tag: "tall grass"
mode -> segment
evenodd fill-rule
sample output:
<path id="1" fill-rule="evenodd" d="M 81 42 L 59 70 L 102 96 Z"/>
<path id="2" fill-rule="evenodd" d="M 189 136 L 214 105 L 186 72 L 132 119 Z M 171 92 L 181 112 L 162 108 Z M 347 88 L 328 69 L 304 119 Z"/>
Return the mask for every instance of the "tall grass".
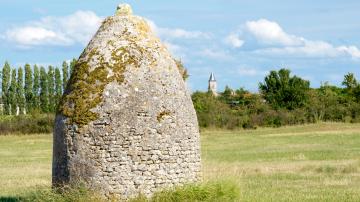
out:
<path id="1" fill-rule="evenodd" d="M 147 200 L 145 198 L 139 199 L 135 199 L 131 202 L 173 202 L 192 201 L 196 202 L 196 201 L 219 202 L 217 201 L 227 202 L 236 201 L 239 197 L 239 189 L 235 183 L 230 181 L 214 181 L 201 184 L 192 184 L 180 187 L 176 187 L 175 189 L 170 189 L 155 193 L 153 197 Z"/>
<path id="2" fill-rule="evenodd" d="M 90 191 L 83 186 L 77 186 L 79 187 L 64 190 L 60 191 L 56 191 L 48 189 L 39 189 L 32 192 L 31 192 L 25 196 L 21 197 L 18 198 L 17 201 L 28 202 L 83 202 L 103 202 L 107 201 L 106 199 L 96 192 Z"/>
<path id="3" fill-rule="evenodd" d="M 151 198 L 148 198 L 143 195 L 137 197 L 129 200 L 129 202 L 184 202 L 182 201 L 191 202 L 229 202 L 236 201 L 239 197 L 239 189 L 236 184 L 230 181 L 214 181 L 200 184 L 192 184 L 181 186 L 155 193 Z M 22 197 L 17 198 L 12 201 L 34 202 L 32 201 L 41 202 L 46 202 L 50 201 L 57 202 L 94 202 L 117 201 L 121 201 L 121 199 L 114 197 L 109 199 L 94 191 L 90 191 L 83 186 L 77 186 L 76 188 L 66 189 L 59 191 L 55 191 L 48 189 L 40 189 L 32 192 Z"/>

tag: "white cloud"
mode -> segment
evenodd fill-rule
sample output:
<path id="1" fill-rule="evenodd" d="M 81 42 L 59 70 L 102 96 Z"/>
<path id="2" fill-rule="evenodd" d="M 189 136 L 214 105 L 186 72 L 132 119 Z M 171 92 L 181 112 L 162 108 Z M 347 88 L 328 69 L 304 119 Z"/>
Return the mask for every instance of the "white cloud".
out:
<path id="1" fill-rule="evenodd" d="M 237 68 L 237 73 L 243 76 L 251 76 L 264 75 L 268 72 L 259 70 L 258 69 L 244 66 L 241 67 Z"/>
<path id="2" fill-rule="evenodd" d="M 276 45 L 292 46 L 301 45 L 303 44 L 304 40 L 303 38 L 292 35 L 287 34 L 279 25 L 278 23 L 274 22 L 265 19 L 261 19 L 257 21 L 250 21 L 246 22 L 246 28 L 248 32 L 255 36 L 258 41 L 265 44 Z"/>
<path id="3" fill-rule="evenodd" d="M 173 29 L 165 28 L 160 28 L 157 30 L 160 36 L 165 36 L 173 38 L 183 38 L 187 39 L 204 38 L 209 38 L 209 35 L 205 33 L 198 31 L 188 31 L 183 29 L 177 28 Z"/>
<path id="4" fill-rule="evenodd" d="M 27 46 L 32 46 L 48 44 L 53 45 L 66 45 L 70 43 L 68 39 L 61 35 L 51 30 L 46 29 L 42 27 L 38 27 L 26 26 L 24 27 L 20 27 L 11 29 L 6 32 L 6 39 L 16 42 L 18 45 Z"/>
<path id="5" fill-rule="evenodd" d="M 187 59 L 187 55 L 185 54 L 186 52 L 185 48 L 176 44 L 172 42 L 166 41 L 163 42 L 166 47 L 175 58 L 180 59 L 183 61 L 186 61 Z"/>
<path id="6" fill-rule="evenodd" d="M 207 48 L 205 49 L 200 52 L 199 51 L 199 55 L 209 58 L 211 58 L 221 60 L 229 60 L 233 58 L 226 52 L 219 50 L 215 50 Z"/>
<path id="7" fill-rule="evenodd" d="M 27 23 L 22 26 L 17 26 L 7 30 L 5 33 L 5 39 L 12 42 L 16 43 L 19 47 L 29 47 L 43 45 L 47 45 L 68 46 L 73 45 L 77 43 L 84 45 L 88 42 L 101 24 L 102 18 L 98 16 L 92 11 L 78 11 L 68 16 L 56 17 L 50 16 L 42 18 L 41 20 Z"/>
<path id="8" fill-rule="evenodd" d="M 303 46 L 289 46 L 277 48 L 272 47 L 268 48 L 260 49 L 255 51 L 256 53 L 272 55 L 277 56 L 289 55 L 295 57 L 315 57 L 322 58 L 326 57 L 330 58 L 341 57 L 351 57 L 355 59 L 360 57 L 360 51 L 357 47 L 353 46 L 342 46 L 336 47 L 329 43 L 322 41 L 312 41 L 306 40 Z"/>
<path id="9" fill-rule="evenodd" d="M 186 41 L 197 40 L 207 40 L 211 38 L 213 36 L 209 33 L 198 31 L 191 31 L 180 28 L 171 28 L 161 27 L 157 25 L 154 21 L 145 18 L 145 19 L 153 32 L 160 38 L 161 38 L 164 44 L 173 55 L 179 59 L 186 62 L 191 52 L 189 52 L 187 46 L 185 45 Z"/>
<path id="10" fill-rule="evenodd" d="M 171 53 L 173 54 L 177 53 L 182 50 L 182 46 L 181 48 L 179 45 L 172 43 L 168 41 L 165 41 L 163 42 L 164 44 Z"/>
<path id="11" fill-rule="evenodd" d="M 360 58 L 360 50 L 355 46 L 341 46 L 336 48 L 338 49 L 336 50 L 349 54 L 353 57 L 356 58 Z"/>
<path id="12" fill-rule="evenodd" d="M 211 34 L 199 31 L 190 31 L 179 28 L 169 28 L 161 27 L 157 26 L 154 22 L 148 19 L 146 19 L 148 23 L 151 28 L 157 35 L 158 36 L 163 39 L 173 39 L 177 38 L 188 39 L 199 39 L 197 38 L 209 39 L 211 38 Z"/>
<path id="13" fill-rule="evenodd" d="M 286 33 L 283 29 L 278 23 L 265 19 L 261 19 L 256 21 L 250 21 L 246 22 L 243 30 L 241 30 L 245 38 L 249 36 L 255 39 L 259 46 L 255 47 L 255 53 L 262 54 L 280 56 L 284 56 L 288 55 L 294 57 L 328 57 L 332 58 L 337 57 L 345 57 L 360 58 L 360 50 L 355 46 L 335 46 L 327 42 L 323 41 L 318 41 L 306 39 L 302 37 Z M 236 33 L 234 34 L 230 34 L 228 37 L 233 35 L 233 38 L 240 40 L 240 32 L 236 37 Z M 241 41 L 243 42 L 239 48 L 243 46 L 248 41 Z M 231 45 L 235 47 L 232 43 Z"/>
<path id="14" fill-rule="evenodd" d="M 234 47 L 235 48 L 241 48 L 239 47 L 243 46 L 244 42 L 245 41 L 241 40 L 239 34 L 235 33 L 232 33 L 228 35 L 225 39 L 225 43 L 226 43 Z"/>

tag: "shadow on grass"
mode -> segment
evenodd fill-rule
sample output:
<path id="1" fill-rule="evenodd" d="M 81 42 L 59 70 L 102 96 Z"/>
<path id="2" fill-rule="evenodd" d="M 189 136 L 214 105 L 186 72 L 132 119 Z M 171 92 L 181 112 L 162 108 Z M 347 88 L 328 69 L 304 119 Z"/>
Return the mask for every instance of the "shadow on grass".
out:
<path id="1" fill-rule="evenodd" d="M 17 197 L 0 197 L 0 202 L 18 202 L 21 200 Z"/>

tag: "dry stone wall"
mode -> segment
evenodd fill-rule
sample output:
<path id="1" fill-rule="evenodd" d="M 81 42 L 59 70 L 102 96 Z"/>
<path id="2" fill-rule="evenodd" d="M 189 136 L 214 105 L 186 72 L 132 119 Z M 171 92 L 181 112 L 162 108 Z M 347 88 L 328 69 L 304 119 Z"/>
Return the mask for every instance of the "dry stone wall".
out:
<path id="1" fill-rule="evenodd" d="M 133 15 L 129 5 L 121 5 L 114 16 L 107 18 L 80 57 L 64 94 L 56 117 L 54 133 L 53 164 L 53 186 L 62 186 L 84 181 L 89 188 L 95 189 L 107 196 L 115 196 L 129 198 L 141 193 L 149 196 L 153 193 L 163 188 L 198 181 L 200 177 L 200 145 L 198 125 L 196 115 L 189 93 L 172 57 L 162 43 L 156 38 L 144 19 Z"/>

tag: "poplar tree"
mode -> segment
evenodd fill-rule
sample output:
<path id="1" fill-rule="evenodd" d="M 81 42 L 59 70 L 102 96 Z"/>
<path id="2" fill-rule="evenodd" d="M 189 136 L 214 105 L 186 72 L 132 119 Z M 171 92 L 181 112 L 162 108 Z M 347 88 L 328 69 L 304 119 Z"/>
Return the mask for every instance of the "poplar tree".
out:
<path id="1" fill-rule="evenodd" d="M 25 105 L 24 88 L 24 81 L 23 68 L 21 67 L 18 68 L 17 83 L 17 87 L 16 96 L 17 104 L 19 108 L 19 114 L 24 114 L 25 110 Z"/>
<path id="2" fill-rule="evenodd" d="M 40 107 L 42 112 L 49 112 L 49 99 L 48 88 L 48 84 L 47 79 L 48 81 L 48 76 L 44 67 L 41 67 L 40 70 L 40 89 L 41 87 L 40 94 Z"/>
<path id="3" fill-rule="evenodd" d="M 54 112 L 55 106 L 55 89 L 54 72 L 54 67 L 50 66 L 48 68 L 48 88 L 49 104 L 49 112 Z"/>
<path id="4" fill-rule="evenodd" d="M 27 112 L 31 111 L 34 107 L 34 102 L 33 85 L 32 70 L 30 65 L 28 64 L 26 64 L 25 67 L 25 84 L 24 89 L 25 93 L 26 107 L 26 112 Z"/>
<path id="5" fill-rule="evenodd" d="M 31 102 L 32 102 L 33 106 L 34 109 L 39 110 L 40 110 L 40 97 L 39 93 L 40 89 L 40 74 L 39 69 L 37 65 L 34 65 L 33 83 L 33 98 Z"/>
<path id="6" fill-rule="evenodd" d="M 70 76 L 71 78 L 71 73 L 72 75 L 74 69 L 77 62 L 77 60 L 73 58 L 73 59 L 70 63 Z"/>
<path id="7" fill-rule="evenodd" d="M 11 72 L 11 81 L 9 89 L 9 102 L 11 113 L 11 115 L 16 115 L 17 107 L 17 92 L 16 94 L 17 88 L 16 70 L 17 69 L 12 69 Z"/>
<path id="8" fill-rule="evenodd" d="M 55 73 L 55 109 L 56 109 L 60 99 L 62 95 L 62 83 L 60 69 L 57 67 L 56 66 Z"/>
<path id="9" fill-rule="evenodd" d="M 2 99 L 4 106 L 4 114 L 8 115 L 10 114 L 9 99 L 9 92 L 10 76 L 11 69 L 9 63 L 7 62 L 5 62 L 2 72 Z"/>
<path id="10" fill-rule="evenodd" d="M 63 82 L 63 90 L 67 89 L 66 88 L 67 83 L 69 78 L 69 67 L 67 62 L 65 60 L 62 65 Z"/>

